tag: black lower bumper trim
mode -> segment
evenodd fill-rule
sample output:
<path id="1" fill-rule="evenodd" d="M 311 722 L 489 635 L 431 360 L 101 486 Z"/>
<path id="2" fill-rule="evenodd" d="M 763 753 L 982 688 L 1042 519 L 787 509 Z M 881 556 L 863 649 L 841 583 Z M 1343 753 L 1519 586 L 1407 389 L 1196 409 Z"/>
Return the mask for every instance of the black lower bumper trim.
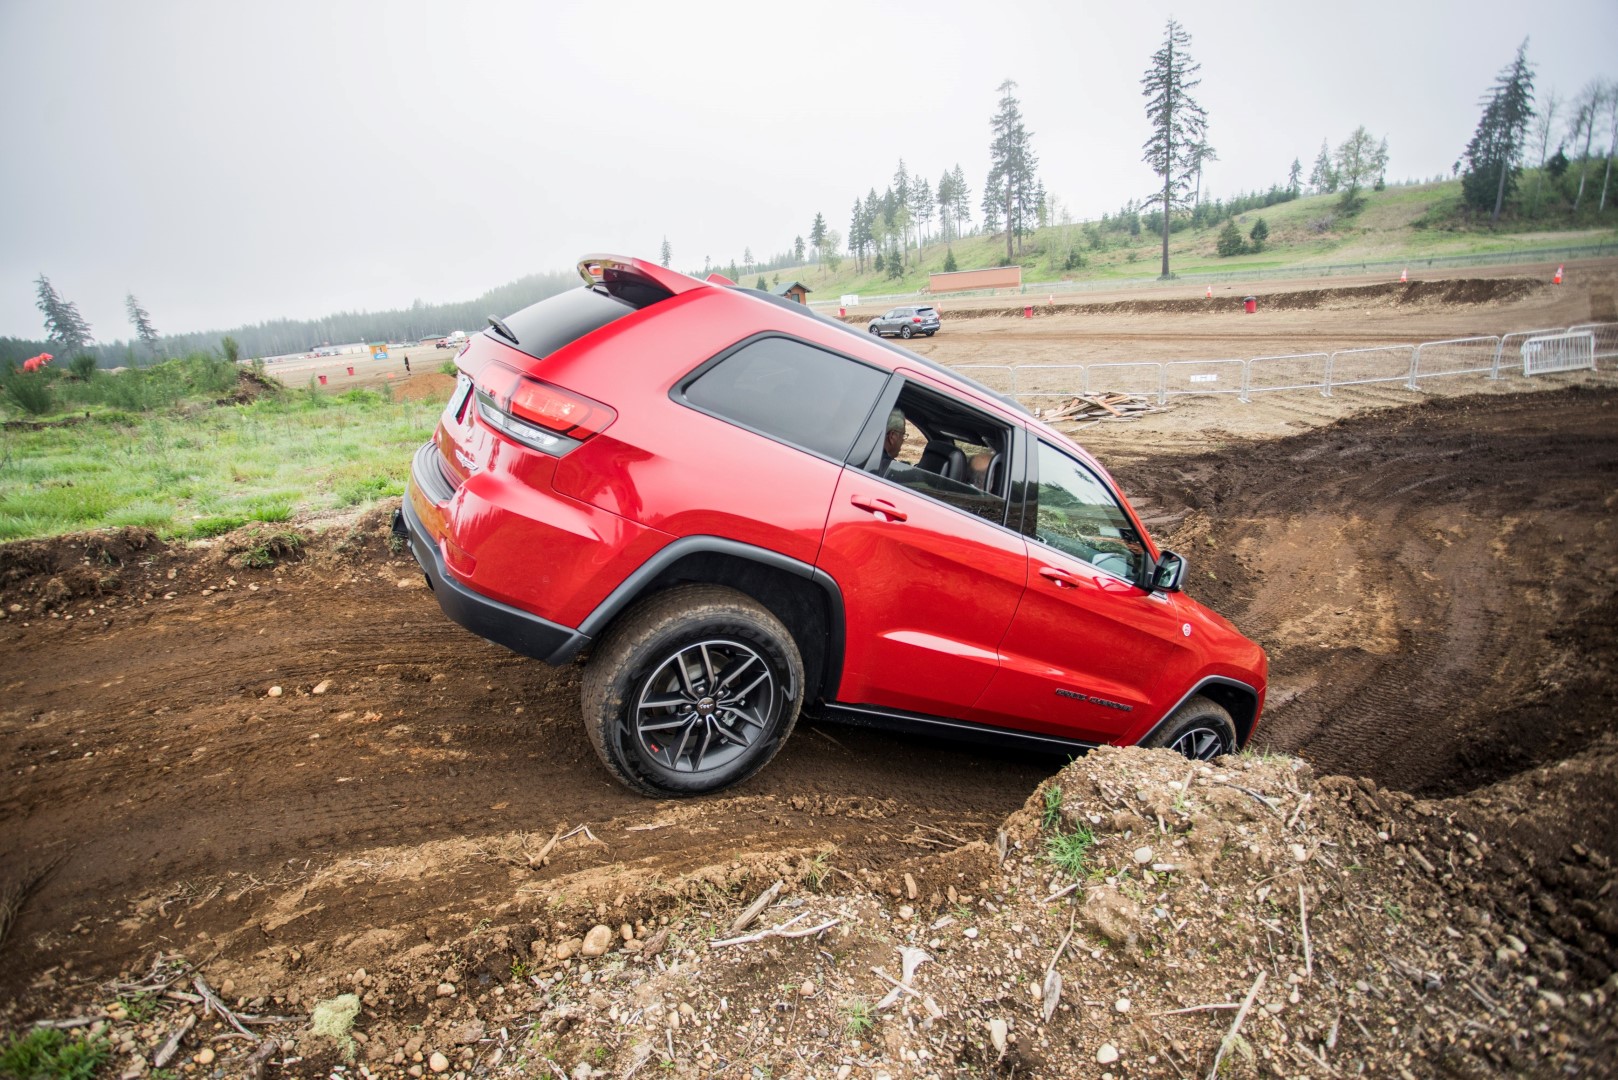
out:
<path id="1" fill-rule="evenodd" d="M 437 547 L 426 534 L 413 508 L 407 490 L 395 528 L 403 528 L 413 555 L 423 571 L 441 608 L 450 619 L 475 634 L 518 653 L 558 665 L 571 661 L 590 640 L 586 635 L 484 596 L 465 586 L 448 573 Z"/>

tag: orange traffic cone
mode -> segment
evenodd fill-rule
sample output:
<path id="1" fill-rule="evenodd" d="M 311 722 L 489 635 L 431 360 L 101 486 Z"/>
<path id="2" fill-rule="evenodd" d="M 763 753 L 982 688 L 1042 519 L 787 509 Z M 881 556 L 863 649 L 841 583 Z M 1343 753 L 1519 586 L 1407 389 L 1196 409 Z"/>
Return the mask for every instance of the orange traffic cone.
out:
<path id="1" fill-rule="evenodd" d="M 1558 285 L 1563 284 L 1563 277 L 1564 265 L 1559 265 L 1553 279 L 1553 284 Z"/>
<path id="2" fill-rule="evenodd" d="M 1401 272 L 1400 283 L 1408 283 L 1408 271 L 1406 267 Z"/>
<path id="3" fill-rule="evenodd" d="M 1212 297 L 1212 293 L 1211 284 L 1207 286 L 1206 293 L 1206 298 L 1211 299 Z"/>

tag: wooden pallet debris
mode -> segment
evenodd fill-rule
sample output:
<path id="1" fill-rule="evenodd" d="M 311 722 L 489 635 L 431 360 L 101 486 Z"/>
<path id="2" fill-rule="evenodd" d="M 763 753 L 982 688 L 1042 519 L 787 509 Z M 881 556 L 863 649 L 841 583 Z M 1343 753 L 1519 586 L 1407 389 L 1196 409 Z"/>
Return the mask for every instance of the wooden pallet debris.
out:
<path id="1" fill-rule="evenodd" d="M 1105 420 L 1114 421 L 1132 421 L 1138 419 L 1138 414 L 1159 411 L 1157 406 L 1143 396 L 1118 393 L 1098 393 L 1067 398 L 1054 406 L 1041 412 L 1041 418 L 1048 422 Z"/>

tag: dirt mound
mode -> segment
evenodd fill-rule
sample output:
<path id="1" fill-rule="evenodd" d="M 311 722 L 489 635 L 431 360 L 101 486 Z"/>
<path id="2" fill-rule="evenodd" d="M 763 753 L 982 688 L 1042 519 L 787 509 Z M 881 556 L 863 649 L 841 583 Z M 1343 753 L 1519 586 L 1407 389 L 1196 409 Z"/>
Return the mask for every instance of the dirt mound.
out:
<path id="1" fill-rule="evenodd" d="M 163 550 L 154 532 L 144 528 L 130 527 L 116 530 L 37 541 L 23 541 L 0 545 L 0 608 L 12 618 L 25 612 L 45 613 L 74 600 L 121 592 L 129 566 Z"/>
<path id="2" fill-rule="evenodd" d="M 1611 528 L 1618 471 L 1618 395 L 1612 391 L 1575 389 L 1555 393 L 1433 400 L 1398 412 L 1369 414 L 1291 438 L 1249 443 L 1180 461 L 1146 461 L 1116 470 L 1160 540 L 1191 560 L 1190 593 L 1211 603 L 1267 647 L 1272 683 L 1259 742 L 1307 758 L 1322 771 L 1371 776 L 1384 785 L 1435 794 L 1463 791 L 1577 752 L 1602 732 L 1615 730 L 1618 604 L 1618 538 Z"/>
<path id="3" fill-rule="evenodd" d="M 1481 305 L 1517 301 L 1544 287 L 1544 283 L 1535 279 L 1511 277 L 1380 283 L 1332 288 L 1276 291 L 1255 288 L 1260 311 L 1341 309 L 1365 310 L 1384 307 Z M 1105 303 L 1086 303 L 1070 301 L 1040 303 L 1035 296 L 1028 300 L 1035 319 L 1054 315 L 1243 314 L 1241 297 L 1222 296 L 1215 298 L 1162 298 L 1123 300 Z M 970 301 L 949 302 L 945 318 L 987 317 L 996 318 L 1023 318 L 1022 307 L 975 305 Z M 847 319 L 851 322 L 868 322 L 868 317 Z"/>
<path id="4" fill-rule="evenodd" d="M 392 392 L 395 400 L 410 401 L 426 399 L 437 400 L 447 400 L 456 383 L 455 377 L 441 372 L 432 372 L 412 376 L 394 385 Z"/>
<path id="5" fill-rule="evenodd" d="M 675 882 L 653 909 L 634 916 L 570 901 L 566 883 L 537 882 L 534 862 L 519 856 L 473 926 L 391 924 L 365 916 L 344 935 L 307 936 L 335 898 L 321 882 L 254 882 L 223 898 L 231 904 L 256 888 L 268 899 L 249 936 L 258 952 L 206 940 L 190 951 L 234 952 L 241 960 L 196 957 L 201 972 L 168 950 L 99 988 L 46 973 L 62 1005 L 95 1018 L 126 1060 L 150 1054 L 191 1015 L 183 1055 L 203 1046 L 234 1076 L 254 1050 L 201 1004 L 158 994 L 172 987 L 222 993 L 226 1009 L 285 1018 L 255 1026 L 280 1076 L 326 1077 L 346 1061 L 376 1077 L 440 1070 L 463 1077 L 622 1076 L 650 1067 L 660 1075 L 887 1075 L 977 1074 L 1058 1078 L 1088 1075 L 1603 1074 L 1618 1049 L 1611 1005 L 1618 980 L 1581 965 L 1499 901 L 1492 842 L 1453 824 L 1457 804 L 1427 803 L 1350 780 L 1319 780 L 1297 759 L 1242 757 L 1195 765 L 1165 751 L 1101 750 L 1066 767 L 1005 821 L 996 838 L 872 873 L 845 874 L 832 851 L 814 859 L 733 860 Z M 123 925 L 181 925 L 217 897 L 199 892 L 140 903 Z M 414 867 L 382 848 L 345 864 L 377 895 L 406 885 Z M 309 1015 L 335 1013 L 349 993 L 348 1023 L 311 1030 Z"/>

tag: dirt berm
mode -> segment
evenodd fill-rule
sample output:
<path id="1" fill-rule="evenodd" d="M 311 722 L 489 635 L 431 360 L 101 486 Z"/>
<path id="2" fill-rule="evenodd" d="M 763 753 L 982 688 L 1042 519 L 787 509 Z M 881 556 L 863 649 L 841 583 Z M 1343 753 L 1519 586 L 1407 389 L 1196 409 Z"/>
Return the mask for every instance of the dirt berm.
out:
<path id="1" fill-rule="evenodd" d="M 1611 861 L 1618 857 L 1613 659 L 1618 390 L 1574 390 L 1434 401 L 1200 454 L 1130 454 L 1116 470 L 1161 539 L 1191 558 L 1191 589 L 1267 646 L 1273 699 L 1254 751 L 1198 766 L 1158 751 L 1104 750 L 1067 765 L 808 723 L 766 772 L 737 790 L 701 800 L 651 803 L 617 788 L 595 760 L 577 720 L 578 670 L 551 670 L 479 641 L 444 620 L 409 559 L 388 547 L 385 507 L 321 533 L 264 527 L 205 544 L 171 545 L 138 530 L 1 547 L 0 884 L 12 923 L 0 949 L 1 1022 L 10 1031 L 44 1018 L 111 1041 L 109 1076 L 159 1075 L 152 1061 L 183 1027 L 164 1068 L 191 1076 L 1085 1076 L 1612 1075 L 1618 1055 L 1618 931 Z M 736 925 L 744 905 L 781 881 L 754 922 Z"/>

